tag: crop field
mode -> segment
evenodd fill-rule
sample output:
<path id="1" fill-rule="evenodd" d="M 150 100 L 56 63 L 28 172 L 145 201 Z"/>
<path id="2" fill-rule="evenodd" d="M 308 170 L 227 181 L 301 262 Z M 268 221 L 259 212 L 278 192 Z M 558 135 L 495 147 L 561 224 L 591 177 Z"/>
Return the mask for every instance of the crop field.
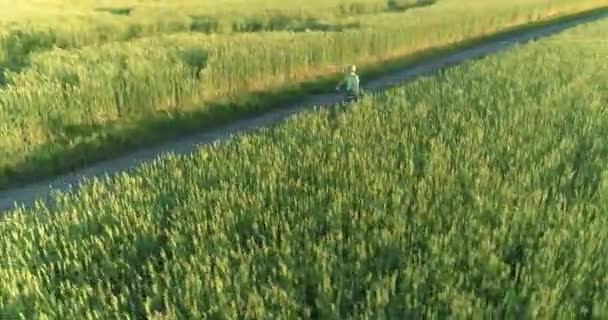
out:
<path id="1" fill-rule="evenodd" d="M 274 0 L 168 1 L 35 1 L 0 1 L 0 189 L 16 186 L 84 166 L 88 163 L 114 156 L 140 146 L 154 143 L 211 127 L 242 116 L 269 109 L 288 98 L 312 91 L 332 90 L 336 74 L 346 63 L 357 63 L 364 73 L 372 67 L 382 67 L 385 62 L 420 55 L 428 49 L 448 46 L 533 22 L 608 6 L 608 0 L 515 0 L 509 1 L 453 0 L 424 1 L 342 0 L 278 1 Z"/>
<path id="2" fill-rule="evenodd" d="M 6 315 L 21 315 L 23 319 L 368 319 L 477 318 L 604 319 L 608 317 L 608 214 L 608 118 L 605 113 L 608 99 L 608 21 L 588 25 L 496 56 L 473 62 L 368 98 L 351 107 L 338 107 L 306 113 L 277 126 L 204 148 L 189 156 L 169 156 L 116 178 L 93 182 L 74 194 L 59 194 L 55 206 L 16 211 L 1 221 L 0 311 Z"/>

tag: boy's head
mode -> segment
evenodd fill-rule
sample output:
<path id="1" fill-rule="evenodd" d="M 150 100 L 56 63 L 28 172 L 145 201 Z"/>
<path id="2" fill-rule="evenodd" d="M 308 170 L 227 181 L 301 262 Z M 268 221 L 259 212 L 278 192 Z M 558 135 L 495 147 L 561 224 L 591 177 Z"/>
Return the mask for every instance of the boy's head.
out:
<path id="1" fill-rule="evenodd" d="M 356 67 L 353 63 L 352 65 L 349 65 L 346 69 L 347 72 L 352 73 L 356 72 Z"/>

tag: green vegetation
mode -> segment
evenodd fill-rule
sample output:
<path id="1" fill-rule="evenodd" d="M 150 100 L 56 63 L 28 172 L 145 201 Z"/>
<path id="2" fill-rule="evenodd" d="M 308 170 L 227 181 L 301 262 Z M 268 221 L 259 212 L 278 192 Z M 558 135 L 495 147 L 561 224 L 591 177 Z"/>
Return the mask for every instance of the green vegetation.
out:
<path id="1" fill-rule="evenodd" d="M 111 157 L 135 147 L 206 129 L 235 118 L 269 109 L 294 96 L 333 87 L 326 84 L 345 63 L 357 63 L 365 71 L 396 59 L 416 57 L 431 48 L 444 47 L 510 28 L 608 5 L 608 0 L 515 0 L 511 1 L 443 0 L 434 2 L 362 0 L 358 1 L 327 0 L 290 2 L 258 0 L 161 2 L 157 1 L 71 1 L 4 2 L 0 2 L 0 22 L 0 141 L 0 188 L 14 186 L 83 166 L 89 162 Z"/>
<path id="2" fill-rule="evenodd" d="M 87 185 L 75 195 L 60 194 L 54 209 L 19 210 L 1 221 L 0 249 L 4 264 L 0 272 L 0 312 L 10 315 L 21 314 L 24 319 L 208 319 L 263 319 L 270 318 L 369 319 L 474 318 L 604 319 L 608 317 L 608 214 L 608 174 L 607 62 L 601 54 L 608 52 L 608 22 L 604 22 L 575 29 L 562 35 L 413 82 L 401 88 L 366 99 L 347 109 L 326 109 L 299 116 L 282 125 L 203 149 L 188 157 L 171 156 L 141 168 L 136 173 Z"/>

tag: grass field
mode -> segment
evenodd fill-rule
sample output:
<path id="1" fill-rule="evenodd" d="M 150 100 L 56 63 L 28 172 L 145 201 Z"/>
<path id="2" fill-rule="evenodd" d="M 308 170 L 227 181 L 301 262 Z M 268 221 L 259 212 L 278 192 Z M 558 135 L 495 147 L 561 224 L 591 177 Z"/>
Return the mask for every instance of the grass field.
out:
<path id="1" fill-rule="evenodd" d="M 578 28 L 555 37 L 453 69 L 369 98 L 348 109 L 326 109 L 296 117 L 284 124 L 200 150 L 189 157 L 171 156 L 143 167 L 133 174 L 87 185 L 75 195 L 60 195 L 55 209 L 20 210 L 2 220 L 0 244 L 4 264 L 0 272 L 0 311 L 9 315 L 21 314 L 24 319 L 194 319 L 277 318 L 364 319 L 477 318 L 605 319 L 608 315 L 608 231 L 607 200 L 608 120 L 606 113 L 608 73 L 608 22 L 603 22 Z"/>
<path id="2" fill-rule="evenodd" d="M 206 129 L 244 115 L 270 109 L 288 98 L 308 92 L 333 89 L 336 74 L 344 64 L 355 62 L 363 68 L 363 73 L 374 65 L 379 71 L 386 61 L 422 55 L 426 49 L 448 46 L 513 27 L 608 5 L 608 0 L 515 0 L 511 1 L 441 0 L 434 2 L 362 0 L 356 1 L 319 0 L 298 2 L 243 0 L 161 2 L 157 1 L 81 1 L 77 4 L 65 1 L 2 1 L 0 6 L 0 188 L 15 186 L 84 166 L 90 162 L 111 157 L 139 146 Z"/>

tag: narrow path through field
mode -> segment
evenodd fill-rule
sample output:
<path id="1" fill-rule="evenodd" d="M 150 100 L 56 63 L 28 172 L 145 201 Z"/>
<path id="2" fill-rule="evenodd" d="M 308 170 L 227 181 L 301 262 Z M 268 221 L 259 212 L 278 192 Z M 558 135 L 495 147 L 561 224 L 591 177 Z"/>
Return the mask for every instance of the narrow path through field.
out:
<path id="1" fill-rule="evenodd" d="M 324 94 L 311 96 L 297 103 L 269 113 L 254 117 L 240 120 L 222 128 L 192 136 L 167 144 L 142 150 L 113 160 L 102 162 L 81 170 L 56 178 L 40 182 L 21 188 L 0 192 L 0 213 L 22 205 L 27 207 L 33 205 L 36 200 L 49 201 L 53 190 L 62 191 L 75 190 L 80 183 L 86 180 L 131 170 L 144 162 L 153 160 L 162 155 L 169 152 L 180 154 L 192 152 L 201 145 L 228 139 L 235 134 L 249 131 L 276 123 L 292 115 L 314 106 L 331 105 L 340 102 L 340 96 L 336 94 Z M 557 33 L 581 24 L 599 20 L 608 17 L 608 11 L 566 22 L 540 27 L 533 30 L 503 37 L 480 45 L 422 63 L 407 69 L 385 75 L 363 85 L 364 90 L 372 92 L 390 88 L 422 75 L 426 75 L 451 66 L 473 59 L 480 58 L 499 51 Z"/>

